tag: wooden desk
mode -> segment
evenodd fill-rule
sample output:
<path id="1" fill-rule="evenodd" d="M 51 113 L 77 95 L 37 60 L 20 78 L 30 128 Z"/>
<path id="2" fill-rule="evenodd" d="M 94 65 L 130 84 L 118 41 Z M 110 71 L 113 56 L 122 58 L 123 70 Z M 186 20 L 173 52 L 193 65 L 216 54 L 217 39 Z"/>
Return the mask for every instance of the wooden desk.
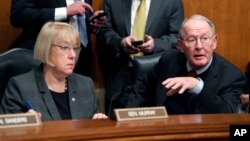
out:
<path id="1" fill-rule="evenodd" d="M 0 129 L 0 141 L 5 141 L 9 140 L 18 141 L 23 140 L 21 141 L 58 140 L 120 140 L 144 140 L 142 141 L 151 140 L 203 140 L 201 141 L 208 140 L 229 140 L 229 124 L 250 124 L 250 114 L 219 114 L 215 115 L 210 115 L 179 115 L 169 116 L 169 118 L 154 120 L 128 121 L 130 122 L 117 122 L 113 120 L 77 120 L 59 121 L 55 121 L 43 122 L 42 126 L 30 127 L 12 128 L 4 129 Z"/>

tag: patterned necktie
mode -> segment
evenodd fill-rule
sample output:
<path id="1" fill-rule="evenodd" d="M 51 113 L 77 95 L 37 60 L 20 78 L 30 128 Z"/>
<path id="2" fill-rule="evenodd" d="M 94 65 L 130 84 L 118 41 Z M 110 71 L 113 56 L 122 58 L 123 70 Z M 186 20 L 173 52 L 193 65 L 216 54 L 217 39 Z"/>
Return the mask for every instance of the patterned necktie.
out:
<path id="1" fill-rule="evenodd" d="M 146 23 L 146 18 L 147 20 L 146 13 L 146 0 L 141 0 L 140 5 L 138 6 L 135 18 L 133 27 L 132 34 L 133 35 L 136 37 L 137 37 L 138 40 L 144 40 L 145 31 Z"/>
<path id="2" fill-rule="evenodd" d="M 142 41 L 144 40 L 146 24 L 147 17 L 146 14 L 146 0 L 141 0 L 140 5 L 138 6 L 135 18 L 133 27 L 132 31 L 132 35 L 136 37 L 138 41 L 139 40 L 143 40 Z M 140 53 L 132 54 L 129 56 L 132 58 L 143 56 L 143 53 L 142 52 L 138 52 Z"/>
<path id="3" fill-rule="evenodd" d="M 85 19 L 85 15 L 77 15 L 77 19 L 78 29 L 80 35 L 80 39 L 83 46 L 86 47 L 87 47 L 88 42 L 87 29 Z M 74 0 L 75 2 L 80 1 L 82 0 Z"/>

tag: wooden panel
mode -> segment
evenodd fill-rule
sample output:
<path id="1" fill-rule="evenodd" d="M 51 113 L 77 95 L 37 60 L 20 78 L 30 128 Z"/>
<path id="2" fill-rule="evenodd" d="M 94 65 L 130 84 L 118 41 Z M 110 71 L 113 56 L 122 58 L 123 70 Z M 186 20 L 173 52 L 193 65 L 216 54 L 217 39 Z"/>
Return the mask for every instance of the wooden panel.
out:
<path id="1" fill-rule="evenodd" d="M 111 140 L 115 141 L 122 140 L 126 141 L 131 140 L 143 141 L 150 140 L 175 140 L 198 141 L 206 141 L 210 140 L 217 141 L 222 140 L 229 141 L 229 128 L 231 124 L 242 124 L 249 125 L 250 121 L 250 114 L 206 114 L 202 115 L 196 114 L 198 115 L 171 115 L 167 118 L 151 120 L 145 120 L 122 122 L 117 122 L 113 120 L 69 120 L 53 121 L 43 122 L 41 126 L 31 127 L 0 129 L 0 140 L 3 141 L 11 140 L 16 141 L 36 141 L 55 140 L 60 141 L 67 140 L 105 140 L 109 141 Z"/>
<path id="2" fill-rule="evenodd" d="M 11 44 L 17 37 L 20 34 L 21 30 L 19 29 L 17 29 L 11 26 L 9 18 L 10 16 L 10 8 L 11 0 L 1 0 L 0 3 L 0 10 L 1 8 L 0 17 L 0 44 L 1 42 L 0 48 L 0 52 L 3 52 L 7 50 Z"/>

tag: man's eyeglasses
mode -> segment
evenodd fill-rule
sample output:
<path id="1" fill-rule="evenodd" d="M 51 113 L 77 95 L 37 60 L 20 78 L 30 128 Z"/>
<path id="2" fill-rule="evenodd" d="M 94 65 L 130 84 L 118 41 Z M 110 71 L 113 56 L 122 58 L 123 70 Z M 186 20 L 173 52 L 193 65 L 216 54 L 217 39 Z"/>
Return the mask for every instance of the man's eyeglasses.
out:
<path id="1" fill-rule="evenodd" d="M 199 38 L 195 37 L 192 37 L 182 40 L 187 43 L 187 45 L 193 46 L 197 45 L 199 39 L 202 45 L 209 45 L 211 41 L 211 39 L 215 36 L 213 35 L 211 36 L 204 36 Z"/>
<path id="2" fill-rule="evenodd" d="M 66 53 L 69 53 L 71 50 L 72 48 L 74 52 L 78 54 L 80 53 L 81 49 L 81 47 L 75 47 L 63 46 L 59 45 L 51 44 L 53 47 L 57 47 L 61 49 L 60 50 Z"/>

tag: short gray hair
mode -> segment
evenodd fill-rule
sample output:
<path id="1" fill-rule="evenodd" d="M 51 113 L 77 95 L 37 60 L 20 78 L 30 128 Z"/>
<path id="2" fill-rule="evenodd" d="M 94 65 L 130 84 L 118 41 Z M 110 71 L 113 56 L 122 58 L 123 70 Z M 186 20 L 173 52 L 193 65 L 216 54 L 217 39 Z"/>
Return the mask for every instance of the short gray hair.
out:
<path id="1" fill-rule="evenodd" d="M 199 15 L 194 15 L 190 17 L 191 18 L 186 19 L 183 21 L 179 31 L 179 36 L 182 40 L 185 36 L 185 34 L 183 28 L 184 30 L 184 26 L 186 22 L 192 19 L 199 20 L 207 22 L 210 27 L 213 34 L 215 34 L 216 31 L 215 28 L 214 24 L 207 18 L 205 16 Z"/>

